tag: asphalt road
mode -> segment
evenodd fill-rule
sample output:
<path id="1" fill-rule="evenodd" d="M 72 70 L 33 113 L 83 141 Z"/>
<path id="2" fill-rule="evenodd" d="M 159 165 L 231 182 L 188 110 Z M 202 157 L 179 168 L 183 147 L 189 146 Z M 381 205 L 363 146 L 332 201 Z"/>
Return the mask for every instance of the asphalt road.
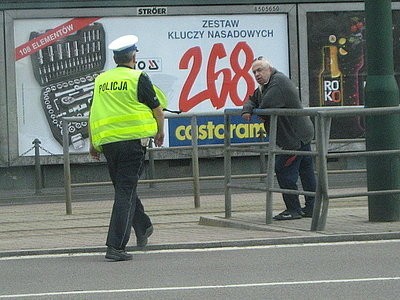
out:
<path id="1" fill-rule="evenodd" d="M 400 289 L 400 263 L 399 254 L 400 240 L 385 241 L 307 244 L 188 250 L 174 250 L 135 252 L 133 261 L 124 262 L 105 262 L 104 253 L 0 258 L 0 299 L 342 299 L 399 299 Z"/>

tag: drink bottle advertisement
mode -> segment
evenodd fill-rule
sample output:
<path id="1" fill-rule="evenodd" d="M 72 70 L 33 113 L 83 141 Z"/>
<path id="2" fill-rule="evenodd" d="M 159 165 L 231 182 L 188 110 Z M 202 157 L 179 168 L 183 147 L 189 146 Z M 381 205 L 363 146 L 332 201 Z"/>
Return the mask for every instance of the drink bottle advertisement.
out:
<path id="1" fill-rule="evenodd" d="M 365 31 L 366 27 L 364 12 L 348 11 L 332 11 L 328 12 L 307 12 L 307 24 L 309 72 L 309 105 L 314 107 L 339 106 L 364 106 L 364 90 L 367 76 Z M 365 123 L 362 117 L 333 118 L 331 128 L 331 138 L 352 138 L 365 137 Z M 395 76 L 399 83 L 400 43 L 400 18 L 399 11 L 393 11 L 394 54 Z"/>
<path id="2" fill-rule="evenodd" d="M 124 17 L 18 19 L 14 21 L 15 65 L 18 119 L 18 144 L 19 154 L 32 147 L 32 141 L 37 138 L 41 141 L 41 146 L 53 154 L 62 154 L 62 117 L 88 116 L 96 75 L 115 67 L 112 52 L 107 47 L 110 42 L 123 35 L 134 34 L 139 38 L 136 68 L 147 72 L 152 80 L 168 97 L 168 109 L 196 114 L 220 112 L 221 116 L 199 118 L 198 122 L 199 144 L 223 143 L 223 112 L 225 108 L 240 108 L 257 86 L 250 68 L 254 57 L 261 55 L 268 57 L 279 70 L 289 75 L 288 23 L 286 14 L 233 14 L 227 15 L 200 15 Z M 166 122 L 166 146 L 179 146 L 191 144 L 190 118 L 175 118 Z M 233 119 L 232 133 L 235 142 L 258 141 L 261 121 L 254 117 L 251 124 L 238 117 Z M 71 153 L 83 153 L 88 151 L 88 122 L 71 122 L 68 127 Z M 41 151 L 41 156 L 48 153 Z"/>

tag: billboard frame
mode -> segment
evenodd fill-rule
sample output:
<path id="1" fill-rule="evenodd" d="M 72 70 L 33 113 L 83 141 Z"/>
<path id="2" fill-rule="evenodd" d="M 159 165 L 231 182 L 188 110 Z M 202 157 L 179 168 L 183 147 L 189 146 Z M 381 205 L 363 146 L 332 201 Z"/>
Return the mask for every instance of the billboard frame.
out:
<path id="1" fill-rule="evenodd" d="M 301 97 L 304 103 L 308 106 L 310 94 L 309 93 L 309 72 L 308 49 L 307 17 L 307 12 L 318 12 L 341 11 L 364 11 L 364 3 L 359 2 L 357 3 L 345 3 L 313 4 L 298 4 L 299 30 L 299 60 L 300 64 L 299 71 L 300 69 L 301 93 Z"/>
<path id="2" fill-rule="evenodd" d="M 9 158 L 9 146 L 8 125 L 7 102 L 7 80 L 5 76 L 0 77 L 0 166 L 7 166 Z M 0 11 L 0 41 L 4 41 L 4 13 Z M 6 65 L 5 56 L 0 56 L 0 71 L 2 74 L 6 74 Z M 5 53 L 4 44 L 0 42 L 0 53 Z"/>
<path id="3" fill-rule="evenodd" d="M 143 18 L 155 16 L 161 16 L 152 14 L 148 15 L 139 14 L 142 7 L 125 7 L 127 8 L 75 9 L 24 10 L 17 10 L 5 11 L 4 17 L 5 47 L 6 80 L 8 84 L 7 95 L 7 103 L 9 138 L 8 155 L 9 153 L 9 165 L 15 166 L 22 165 L 30 165 L 34 164 L 34 156 L 19 156 L 18 141 L 18 120 L 17 93 L 15 80 L 16 76 L 15 59 L 14 54 L 16 46 L 14 42 L 14 21 L 21 19 L 75 18 L 78 17 L 139 17 Z M 287 16 L 288 36 L 288 61 L 290 76 L 298 87 L 300 82 L 299 74 L 297 20 L 297 9 L 295 4 L 269 5 L 241 5 L 223 6 L 219 5 L 213 6 L 185 6 L 181 7 L 173 6 L 165 6 L 168 13 L 164 16 L 207 15 L 233 15 L 252 14 L 256 15 L 265 14 L 284 14 Z M 56 155 L 41 155 L 41 164 L 58 164 L 62 163 L 62 154 Z M 71 156 L 71 162 L 76 163 L 86 163 L 91 162 L 88 157 L 87 153 L 83 154 L 79 153 Z M 161 157 L 169 158 L 167 155 L 160 154 Z"/>

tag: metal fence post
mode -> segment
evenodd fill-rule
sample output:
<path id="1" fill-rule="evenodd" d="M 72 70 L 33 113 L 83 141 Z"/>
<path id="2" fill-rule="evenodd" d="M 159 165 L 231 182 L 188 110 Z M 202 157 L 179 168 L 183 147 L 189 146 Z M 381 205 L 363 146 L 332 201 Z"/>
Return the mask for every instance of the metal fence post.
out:
<path id="1" fill-rule="evenodd" d="M 266 170 L 266 157 L 265 152 L 261 151 L 260 154 L 260 174 L 264 174 Z M 259 132 L 259 134 L 260 142 L 264 142 L 266 138 L 266 132 L 264 129 L 260 129 Z M 260 182 L 264 182 L 265 181 L 265 177 L 260 177 Z M 261 145 L 260 147 L 261 149 L 265 146 Z"/>
<path id="2" fill-rule="evenodd" d="M 324 117 L 320 120 L 322 120 L 322 127 L 325 133 L 322 140 L 323 150 L 322 148 L 323 153 L 322 170 L 323 170 L 322 177 L 323 179 L 321 187 L 322 197 L 323 201 L 322 202 L 322 206 L 320 218 L 318 228 L 321 231 L 325 230 L 326 223 L 328 212 L 329 200 L 330 202 L 329 195 L 328 170 L 327 156 L 329 144 L 329 139 L 331 123 L 332 117 Z"/>
<path id="3" fill-rule="evenodd" d="M 152 139 L 149 143 L 148 149 L 149 167 L 148 173 L 149 175 L 149 179 L 154 179 L 155 171 L 154 154 L 152 150 L 153 148 L 153 144 Z M 149 187 L 151 188 L 155 187 L 155 183 L 151 182 L 150 181 Z"/>
<path id="4" fill-rule="evenodd" d="M 323 128 L 321 119 L 321 115 L 318 114 L 315 119 L 315 127 L 316 149 L 318 154 L 316 160 L 317 178 L 316 193 L 314 202 L 314 206 L 312 219 L 311 226 L 311 231 L 316 231 L 318 227 L 318 223 L 319 221 L 322 202 L 322 187 L 321 189 L 323 178 L 321 177 L 325 175 L 322 167 L 322 163 L 325 158 L 324 155 L 324 146 L 322 141 L 322 137 L 325 132 Z"/>
<path id="5" fill-rule="evenodd" d="M 328 194 L 328 175 L 327 156 L 329 141 L 330 126 L 331 122 L 331 118 L 326 119 L 325 117 L 318 113 L 316 120 L 316 132 L 317 140 L 316 140 L 318 156 L 317 157 L 318 165 L 317 163 L 318 172 L 318 176 L 315 199 L 313 215 L 311 226 L 311 231 L 324 230 L 326 223 L 328 208 L 329 201 Z"/>
<path id="6" fill-rule="evenodd" d="M 68 121 L 64 118 L 62 123 L 62 127 L 63 133 L 62 131 L 63 141 L 63 147 L 64 169 L 64 185 L 66 196 L 66 214 L 71 216 L 72 212 L 72 207 L 71 203 L 72 199 L 71 186 L 71 176 L 70 167 L 69 146 L 68 124 Z"/>
<path id="7" fill-rule="evenodd" d="M 197 121 L 197 116 L 192 116 L 191 119 L 191 124 L 192 146 L 193 147 L 192 154 L 192 166 L 193 178 L 194 198 L 194 202 L 195 208 L 199 208 L 200 206 L 200 187 L 199 176 L 200 178 L 199 171 L 199 164 L 198 143 Z"/>
<path id="8" fill-rule="evenodd" d="M 232 211 L 231 202 L 231 190 L 229 186 L 231 182 L 231 164 L 230 137 L 231 139 L 230 132 L 230 121 L 231 119 L 229 114 L 225 112 L 224 117 L 224 180 L 225 202 L 225 218 L 231 218 L 231 209 Z"/>
<path id="9" fill-rule="evenodd" d="M 266 201 L 266 224 L 272 223 L 273 205 L 272 207 L 273 196 L 273 192 L 270 190 L 273 188 L 274 180 L 275 156 L 276 141 L 277 129 L 277 120 L 278 116 L 273 113 L 270 117 L 269 143 L 268 160 L 267 173 L 266 186 L 267 184 Z"/>
<path id="10" fill-rule="evenodd" d="M 36 138 L 32 143 L 33 145 L 34 143 L 35 155 L 35 194 L 41 194 L 42 182 L 42 173 L 40 161 L 39 145 L 41 144 L 40 140 Z"/>

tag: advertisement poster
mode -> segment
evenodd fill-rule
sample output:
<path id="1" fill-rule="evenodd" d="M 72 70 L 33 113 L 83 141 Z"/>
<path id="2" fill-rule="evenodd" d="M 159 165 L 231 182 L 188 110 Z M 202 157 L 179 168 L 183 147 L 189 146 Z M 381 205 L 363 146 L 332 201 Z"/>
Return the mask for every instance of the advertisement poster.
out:
<path id="1" fill-rule="evenodd" d="M 31 19 L 14 20 L 15 57 L 18 119 L 18 145 L 20 154 L 32 146 L 32 141 L 37 138 L 41 141 L 41 146 L 53 154 L 62 154 L 61 118 L 65 116 L 88 116 L 90 102 L 93 94 L 94 80 L 99 73 L 115 67 L 111 51 L 106 48 L 111 41 L 123 35 L 134 34 L 139 37 L 136 68 L 147 72 L 153 82 L 168 95 L 168 109 L 197 114 L 212 112 L 221 112 L 221 116 L 200 118 L 198 122 L 199 144 L 223 143 L 223 112 L 225 108 L 241 108 L 243 103 L 256 87 L 256 83 L 251 72 L 253 58 L 262 55 L 268 58 L 277 69 L 289 75 L 288 30 L 286 14 L 258 15 L 218 15 L 130 17 Z M 190 118 L 168 120 L 166 127 L 166 146 L 178 146 L 191 144 Z M 70 152 L 77 153 L 88 151 L 88 133 L 87 122 L 77 122 L 69 124 Z M 233 137 L 238 141 L 249 141 L 258 140 L 257 134 L 261 126 L 260 121 L 255 119 L 251 125 L 238 118 L 234 118 Z"/>
<path id="2" fill-rule="evenodd" d="M 309 106 L 363 106 L 365 102 L 364 90 L 366 81 L 367 69 L 366 61 L 365 18 L 364 12 L 350 11 L 332 11 L 328 12 L 307 12 L 307 19 L 309 76 Z M 365 137 L 365 123 L 362 117 L 333 118 L 330 138 L 354 138 Z M 393 11 L 394 43 L 394 63 L 396 81 L 400 81 L 399 73 L 400 57 L 400 26 L 399 11 Z"/>
<path id="3" fill-rule="evenodd" d="M 308 41 L 310 106 L 345 106 L 364 105 L 364 89 L 366 77 L 365 45 L 365 25 L 364 12 L 313 12 L 307 13 Z M 363 119 L 357 117 L 332 119 L 331 138 L 352 138 L 363 137 L 365 130 Z"/>

